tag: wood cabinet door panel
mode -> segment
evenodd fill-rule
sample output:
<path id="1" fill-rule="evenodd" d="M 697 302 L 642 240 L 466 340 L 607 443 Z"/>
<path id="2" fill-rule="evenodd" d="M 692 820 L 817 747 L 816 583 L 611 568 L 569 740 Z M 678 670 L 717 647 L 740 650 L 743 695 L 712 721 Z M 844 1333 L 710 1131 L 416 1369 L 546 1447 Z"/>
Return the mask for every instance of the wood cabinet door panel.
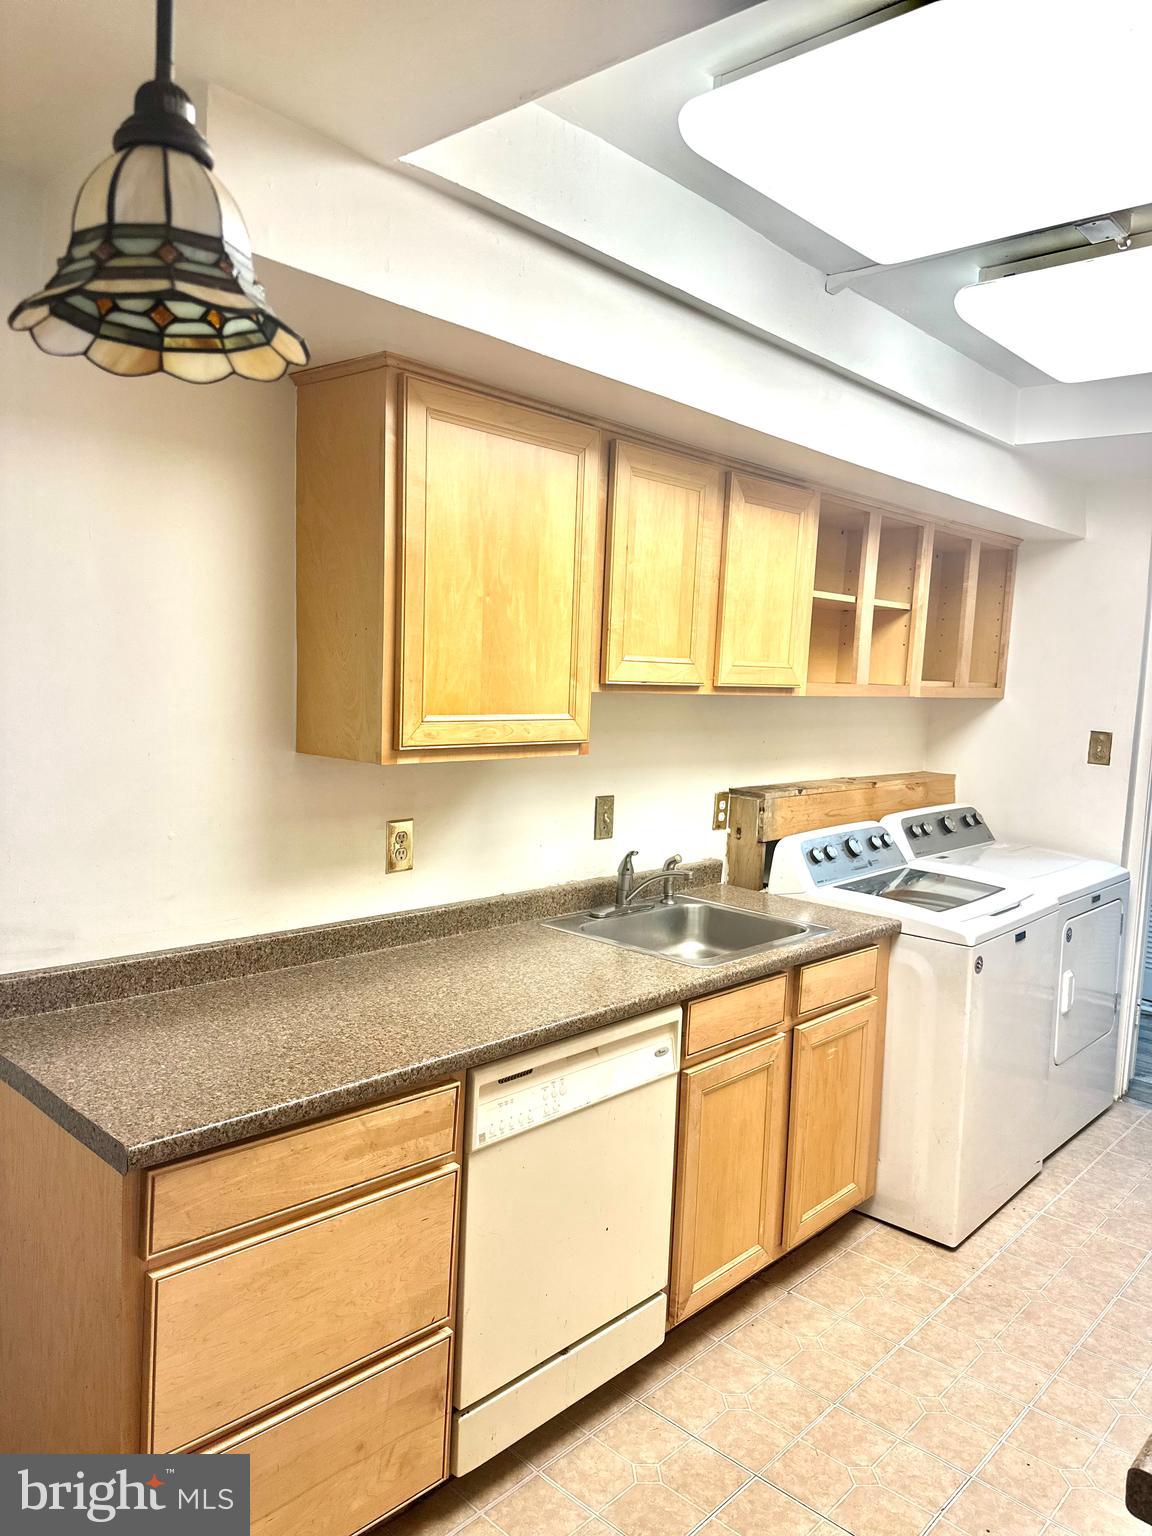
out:
<path id="1" fill-rule="evenodd" d="M 399 714 L 400 748 L 576 743 L 588 738 L 592 678 L 595 569 L 598 544 L 599 430 L 589 425 L 410 377 L 404 387 Z"/>
<path id="2" fill-rule="evenodd" d="M 793 1032 L 792 1087 L 784 1225 L 784 1246 L 791 1249 L 866 1199 L 872 1188 L 877 1145 L 877 1089 L 881 1058 L 881 1005 L 873 999 L 797 1026 Z"/>
<path id="3" fill-rule="evenodd" d="M 685 456 L 633 443 L 614 444 L 609 533 L 609 562 L 605 610 L 605 683 L 698 686 L 709 680 L 714 634 L 722 507 L 722 470 Z"/>
<path id="4" fill-rule="evenodd" d="M 735 472 L 729 476 L 721 570 L 719 627 L 715 681 L 718 687 L 802 687 L 806 679 L 816 552 L 818 495 L 813 491 Z"/>
<path id="5" fill-rule="evenodd" d="M 391 1358 L 233 1439 L 207 1448 L 208 1453 L 242 1454 L 250 1457 L 251 1536 L 349 1536 L 380 1520 L 442 1480 L 446 1474 L 450 1336 L 445 1330 L 406 1354 Z"/>
<path id="6" fill-rule="evenodd" d="M 782 1034 L 686 1071 L 682 1075 L 681 1115 L 674 1235 L 671 1321 L 678 1322 L 735 1286 L 775 1257 L 781 1251 L 781 1224 L 789 1091 L 789 1035 Z"/>
<path id="7" fill-rule="evenodd" d="M 453 1167 L 386 1194 L 373 1196 L 212 1255 L 148 1275 L 150 1449 L 173 1450 L 204 1439 L 447 1318 L 451 1299 L 457 1173 Z"/>

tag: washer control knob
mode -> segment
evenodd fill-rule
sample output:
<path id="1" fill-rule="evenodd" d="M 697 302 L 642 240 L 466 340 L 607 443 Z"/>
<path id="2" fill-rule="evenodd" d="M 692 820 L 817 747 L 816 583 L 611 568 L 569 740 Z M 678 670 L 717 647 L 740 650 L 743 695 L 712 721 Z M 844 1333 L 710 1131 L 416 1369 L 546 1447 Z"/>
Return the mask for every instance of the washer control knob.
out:
<path id="1" fill-rule="evenodd" d="M 881 849 L 884 845 L 884 834 L 874 833 L 869 836 L 868 842 L 870 847 L 875 850 Z"/>
<path id="2" fill-rule="evenodd" d="M 983 824 L 983 819 L 980 813 L 974 810 L 972 813 L 973 822 L 978 825 Z"/>
<path id="3" fill-rule="evenodd" d="M 969 828 L 976 825 L 976 820 L 974 814 L 970 812 L 965 812 L 961 819 L 964 826 Z"/>
<path id="4" fill-rule="evenodd" d="M 932 829 L 929 823 L 925 822 L 920 822 L 920 835 L 927 836 L 931 834 Z"/>
<path id="5" fill-rule="evenodd" d="M 941 825 L 944 831 L 949 834 L 954 833 L 957 829 L 957 824 L 955 819 L 950 815 L 946 815 L 941 818 Z"/>
<path id="6" fill-rule="evenodd" d="M 827 860 L 835 860 L 838 856 L 838 850 L 834 844 L 830 843 L 825 845 L 824 850 L 824 855 Z"/>
<path id="7" fill-rule="evenodd" d="M 881 844 L 886 848 L 890 848 L 893 844 L 893 839 L 890 833 L 883 831 L 880 835 Z"/>
<path id="8" fill-rule="evenodd" d="M 845 845 L 846 850 L 850 856 L 856 857 L 862 854 L 863 850 L 863 846 L 859 838 L 853 836 L 846 838 Z"/>
<path id="9" fill-rule="evenodd" d="M 911 823 L 907 829 L 911 837 L 918 838 L 922 835 L 922 827 L 917 823 Z"/>
<path id="10" fill-rule="evenodd" d="M 815 864 L 823 862 L 825 857 L 824 850 L 819 847 L 813 847 L 809 852 L 809 860 Z"/>

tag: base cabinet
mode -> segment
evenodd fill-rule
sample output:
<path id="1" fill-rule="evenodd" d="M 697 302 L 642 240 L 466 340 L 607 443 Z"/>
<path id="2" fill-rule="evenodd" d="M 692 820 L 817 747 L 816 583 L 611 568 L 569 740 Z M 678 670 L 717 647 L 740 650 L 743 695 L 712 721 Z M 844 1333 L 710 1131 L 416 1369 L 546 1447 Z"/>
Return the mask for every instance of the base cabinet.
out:
<path id="1" fill-rule="evenodd" d="M 875 999 L 797 1026 L 793 1034 L 791 1108 L 783 1236 L 785 1248 L 792 1248 L 868 1198 L 874 1187 L 882 1028 L 879 1003 Z"/>
<path id="2" fill-rule="evenodd" d="M 822 962 L 690 1005 L 685 1035 L 669 1313 L 671 1325 L 682 1321 L 870 1197 L 875 1185 L 888 945 L 883 943 Z"/>
<path id="3" fill-rule="evenodd" d="M 780 1034 L 683 1073 L 670 1322 L 679 1322 L 755 1272 L 781 1252 L 781 1219 L 788 1112 L 790 1038 Z"/>

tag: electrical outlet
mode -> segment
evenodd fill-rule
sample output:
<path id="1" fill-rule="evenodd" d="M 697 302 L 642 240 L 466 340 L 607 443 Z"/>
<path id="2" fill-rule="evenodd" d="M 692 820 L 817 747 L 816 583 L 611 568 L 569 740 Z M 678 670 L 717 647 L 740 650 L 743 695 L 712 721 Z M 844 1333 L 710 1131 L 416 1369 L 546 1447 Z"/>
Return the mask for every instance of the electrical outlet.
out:
<path id="1" fill-rule="evenodd" d="M 388 842 L 386 860 L 386 874 L 411 871 L 414 865 L 414 822 L 410 820 L 388 821 L 387 828 Z"/>
<path id="2" fill-rule="evenodd" d="M 595 798 L 594 825 L 594 840 L 612 839 L 614 832 L 614 795 L 600 795 Z"/>
<path id="3" fill-rule="evenodd" d="M 1110 765 L 1113 734 L 1109 731 L 1090 731 L 1087 759 L 1088 764 L 1105 766 Z"/>
<path id="4" fill-rule="evenodd" d="M 727 791 L 715 793 L 712 824 L 713 830 L 724 830 L 728 829 L 729 803 L 729 795 Z"/>

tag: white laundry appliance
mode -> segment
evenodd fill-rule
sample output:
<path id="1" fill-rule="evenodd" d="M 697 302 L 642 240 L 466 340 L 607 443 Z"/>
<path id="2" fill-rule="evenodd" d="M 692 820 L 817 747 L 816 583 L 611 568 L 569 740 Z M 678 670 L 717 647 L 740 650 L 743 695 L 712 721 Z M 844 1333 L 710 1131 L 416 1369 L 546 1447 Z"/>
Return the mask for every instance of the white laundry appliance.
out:
<path id="1" fill-rule="evenodd" d="M 837 826 L 781 839 L 773 851 L 767 889 L 857 911 L 897 918 L 903 926 L 893 945 L 889 982 L 876 1194 L 862 1209 L 882 1220 L 952 1247 L 960 1243 L 1040 1170 L 1043 1154 L 1048 1042 L 1056 989 L 1051 957 L 1057 941 L 1056 903 L 1019 884 L 907 862 L 892 833 L 878 822 Z"/>
<path id="2" fill-rule="evenodd" d="M 659 1346 L 665 1334 L 669 1270 L 681 1009 L 668 1008 L 476 1068 L 469 1073 L 466 1094 L 465 1167 L 456 1353 L 452 1470 L 459 1476 L 486 1461 Z"/>
<path id="3" fill-rule="evenodd" d="M 907 856 L 932 867 L 970 873 L 974 878 L 1018 882 L 1057 903 L 1061 923 L 1051 962 L 1057 979 L 1050 1043 L 1044 1153 L 1045 1157 L 1109 1107 L 1115 1098 L 1120 1028 L 1121 959 L 1130 887 L 1130 874 L 1119 865 L 1024 842 L 996 839 L 978 808 L 956 803 L 929 807 L 884 818 L 884 824 Z"/>

